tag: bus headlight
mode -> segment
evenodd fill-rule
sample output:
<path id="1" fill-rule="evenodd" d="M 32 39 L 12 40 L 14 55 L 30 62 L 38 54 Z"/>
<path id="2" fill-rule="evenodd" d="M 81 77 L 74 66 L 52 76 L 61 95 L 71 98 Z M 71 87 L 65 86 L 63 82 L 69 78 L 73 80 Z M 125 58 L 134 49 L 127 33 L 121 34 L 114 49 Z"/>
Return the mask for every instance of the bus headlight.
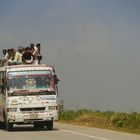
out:
<path id="1" fill-rule="evenodd" d="M 17 110 L 17 108 L 7 108 L 7 112 L 16 112 Z"/>
<path id="2" fill-rule="evenodd" d="M 18 101 L 15 99 L 14 99 L 11 101 L 11 105 L 18 105 Z"/>

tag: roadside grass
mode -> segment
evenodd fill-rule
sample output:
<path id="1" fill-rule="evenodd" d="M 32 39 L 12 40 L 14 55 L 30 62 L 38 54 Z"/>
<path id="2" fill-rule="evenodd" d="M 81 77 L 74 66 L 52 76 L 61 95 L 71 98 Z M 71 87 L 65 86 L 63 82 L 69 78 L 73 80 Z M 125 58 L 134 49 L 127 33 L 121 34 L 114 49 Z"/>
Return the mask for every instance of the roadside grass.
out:
<path id="1" fill-rule="evenodd" d="M 115 130 L 125 132 L 140 134 L 140 113 L 134 112 L 128 113 L 124 113 L 109 111 L 103 112 L 99 111 L 95 111 L 84 109 L 80 110 L 71 110 L 60 112 L 59 119 L 60 122 L 62 122 L 74 124 L 85 126 L 94 127 L 102 128 L 107 129 Z"/>

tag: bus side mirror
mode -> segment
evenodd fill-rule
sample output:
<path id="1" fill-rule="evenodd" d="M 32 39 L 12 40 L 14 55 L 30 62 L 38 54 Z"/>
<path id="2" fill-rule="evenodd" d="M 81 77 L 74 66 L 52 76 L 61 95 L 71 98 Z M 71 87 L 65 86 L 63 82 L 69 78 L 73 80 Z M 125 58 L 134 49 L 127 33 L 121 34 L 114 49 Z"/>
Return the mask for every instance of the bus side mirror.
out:
<path id="1" fill-rule="evenodd" d="M 7 78 L 3 77 L 2 80 L 1 91 L 3 95 L 5 92 L 5 90 L 7 86 Z"/>
<path id="2" fill-rule="evenodd" d="M 60 80 L 57 78 L 57 75 L 54 75 L 53 77 L 55 85 L 56 83 L 57 85 Z"/>

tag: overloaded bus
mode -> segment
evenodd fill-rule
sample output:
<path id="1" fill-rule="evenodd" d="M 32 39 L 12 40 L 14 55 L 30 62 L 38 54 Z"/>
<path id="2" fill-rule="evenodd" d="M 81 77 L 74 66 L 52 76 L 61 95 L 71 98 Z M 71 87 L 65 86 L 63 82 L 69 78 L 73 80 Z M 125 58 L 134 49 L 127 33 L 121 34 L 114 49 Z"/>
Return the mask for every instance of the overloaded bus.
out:
<path id="1" fill-rule="evenodd" d="M 5 126 L 6 130 L 9 131 L 13 129 L 14 124 L 33 124 L 34 128 L 40 128 L 47 127 L 47 129 L 52 130 L 53 128 L 53 122 L 58 119 L 58 106 L 57 99 L 58 95 L 57 84 L 59 80 L 57 79 L 57 75 L 55 74 L 55 70 L 53 66 L 48 66 L 44 64 L 35 65 L 31 64 L 26 64 L 28 65 L 20 65 L 4 66 L 0 67 L 0 127 Z"/>

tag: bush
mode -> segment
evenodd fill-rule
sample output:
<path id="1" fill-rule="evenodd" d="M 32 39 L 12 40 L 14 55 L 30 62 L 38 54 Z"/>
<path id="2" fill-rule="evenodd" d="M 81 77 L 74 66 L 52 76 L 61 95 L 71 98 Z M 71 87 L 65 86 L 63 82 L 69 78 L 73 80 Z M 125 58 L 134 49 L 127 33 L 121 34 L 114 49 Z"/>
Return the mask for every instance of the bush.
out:
<path id="1" fill-rule="evenodd" d="M 140 114 L 135 112 L 133 112 L 128 114 L 124 113 L 119 113 L 114 116 L 113 123 L 116 127 L 123 127 L 131 128 L 135 129 L 133 128 L 137 129 L 135 128 L 140 128 Z"/>
<path id="2" fill-rule="evenodd" d="M 75 110 L 64 111 L 62 108 L 62 111 L 59 116 L 59 119 L 63 121 L 74 122 L 78 122 L 84 124 L 88 124 L 90 126 L 95 126 L 99 127 L 101 126 L 109 128 L 122 128 L 126 130 L 132 130 L 136 132 L 137 129 L 137 132 L 140 128 L 140 113 L 135 112 L 129 113 L 116 113 L 112 111 L 100 112 L 102 111 L 94 111 L 86 109 L 77 110 L 73 111 Z"/>
<path id="3" fill-rule="evenodd" d="M 92 112 L 91 110 L 81 109 L 83 110 L 72 111 L 74 110 L 65 111 L 61 112 L 60 116 L 59 114 L 59 119 L 61 120 L 68 121 L 76 119 L 76 118 L 85 114 L 88 114 Z"/>

